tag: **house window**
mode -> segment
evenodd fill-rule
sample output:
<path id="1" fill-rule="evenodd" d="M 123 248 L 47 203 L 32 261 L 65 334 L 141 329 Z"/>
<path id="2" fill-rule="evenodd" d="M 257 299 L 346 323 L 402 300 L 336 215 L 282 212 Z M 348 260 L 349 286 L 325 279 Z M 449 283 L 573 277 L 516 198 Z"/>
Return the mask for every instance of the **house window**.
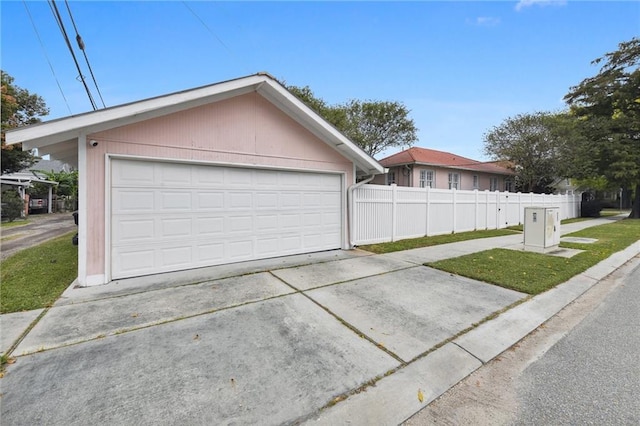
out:
<path id="1" fill-rule="evenodd" d="M 460 177 L 458 173 L 449 173 L 449 189 L 459 189 L 459 187 Z"/>
<path id="2" fill-rule="evenodd" d="M 419 185 L 421 188 L 430 187 L 428 188 L 433 188 L 433 180 L 434 172 L 430 170 L 420 170 L 420 174 Z"/>
<path id="3" fill-rule="evenodd" d="M 477 175 L 473 175 L 473 189 L 477 189 L 479 188 L 478 181 L 479 183 L 478 177 Z"/>
<path id="4" fill-rule="evenodd" d="M 505 191 L 509 192 L 513 192 L 513 183 L 512 179 L 508 178 L 505 178 Z"/>
<path id="5" fill-rule="evenodd" d="M 390 171 L 387 176 L 388 181 L 387 182 L 388 185 L 395 184 L 396 182 L 395 173 L 394 171 Z"/>
<path id="6" fill-rule="evenodd" d="M 496 177 L 491 177 L 490 180 L 490 191 L 497 191 L 498 189 L 498 178 Z"/>

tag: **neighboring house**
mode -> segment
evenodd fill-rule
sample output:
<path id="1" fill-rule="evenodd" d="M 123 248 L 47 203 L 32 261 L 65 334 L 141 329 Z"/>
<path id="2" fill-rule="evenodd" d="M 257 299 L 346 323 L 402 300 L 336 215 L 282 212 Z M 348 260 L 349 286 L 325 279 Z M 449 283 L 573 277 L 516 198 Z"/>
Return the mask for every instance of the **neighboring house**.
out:
<path id="1" fill-rule="evenodd" d="M 381 164 L 389 170 L 386 174 L 377 176 L 371 183 L 388 185 L 394 183 L 399 186 L 420 187 L 467 190 L 514 191 L 514 172 L 496 162 L 480 162 L 447 152 L 417 147 L 413 147 L 380 160 Z"/>
<path id="2" fill-rule="evenodd" d="M 65 166 L 60 162 L 54 162 L 47 160 L 41 160 L 27 169 L 14 173 L 2 175 L 0 179 L 1 186 L 3 191 L 9 188 L 14 188 L 23 200 L 28 200 L 28 205 L 25 207 L 28 208 L 28 213 L 41 212 L 52 213 L 52 207 L 53 189 L 58 183 L 53 181 L 49 181 L 45 174 L 38 172 L 38 170 L 43 170 L 47 171 L 50 169 L 42 169 L 38 166 L 43 166 L 52 167 L 52 170 Z M 48 190 L 46 194 L 42 194 L 38 196 L 29 196 L 26 191 L 37 183 L 46 186 Z"/>
<path id="3" fill-rule="evenodd" d="M 74 169 L 70 165 L 61 161 L 49 159 L 42 159 L 27 169 L 33 171 L 39 174 L 38 172 L 53 172 L 57 173 L 64 172 L 70 172 Z"/>
<path id="4" fill-rule="evenodd" d="M 38 148 L 40 153 L 76 166 L 79 172 L 79 250 L 78 283 L 82 286 L 102 284 L 113 280 L 227 263 L 349 247 L 347 203 L 348 188 L 355 184 L 357 176 L 369 176 L 385 172 L 383 167 L 308 107 L 268 74 L 255 75 L 21 128 L 7 132 L 7 143 L 22 143 L 26 149 Z"/>

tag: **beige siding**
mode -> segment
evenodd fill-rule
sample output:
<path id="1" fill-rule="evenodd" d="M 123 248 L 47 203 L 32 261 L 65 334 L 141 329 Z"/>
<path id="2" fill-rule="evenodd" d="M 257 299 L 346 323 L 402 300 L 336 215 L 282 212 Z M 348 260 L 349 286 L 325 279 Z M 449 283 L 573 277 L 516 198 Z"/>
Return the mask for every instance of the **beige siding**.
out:
<path id="1" fill-rule="evenodd" d="M 98 140 L 98 146 L 88 148 L 87 157 L 89 196 L 87 201 L 88 213 L 87 224 L 94 232 L 88 239 L 88 255 L 87 274 L 104 274 L 105 224 L 104 202 L 107 198 L 105 191 L 105 154 L 116 154 L 178 160 L 241 164 L 270 167 L 345 172 L 347 186 L 354 182 L 352 163 L 259 95 L 253 93 L 131 125 L 89 135 L 88 139 Z"/>

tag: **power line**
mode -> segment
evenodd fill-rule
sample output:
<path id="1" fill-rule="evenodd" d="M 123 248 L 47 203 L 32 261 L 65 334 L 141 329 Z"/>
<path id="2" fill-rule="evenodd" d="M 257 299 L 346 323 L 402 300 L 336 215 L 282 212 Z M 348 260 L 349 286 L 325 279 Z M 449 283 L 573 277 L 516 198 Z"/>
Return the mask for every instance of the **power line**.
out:
<path id="1" fill-rule="evenodd" d="M 57 85 L 63 98 L 68 110 L 70 115 L 73 114 L 63 90 L 58 79 L 51 62 L 48 56 L 45 48 L 36 26 L 29 9 L 27 5 L 26 0 L 23 0 L 23 3 L 26 10 L 28 16 L 32 24 L 35 33 L 42 49 L 43 53 L 53 75 Z"/>
<path id="2" fill-rule="evenodd" d="M 227 51 L 230 55 L 241 62 L 239 59 L 223 41 L 203 20 L 184 0 L 182 3 L 191 13 L 204 27 Z"/>
<path id="3" fill-rule="evenodd" d="M 94 111 L 98 109 L 92 95 L 83 75 L 75 54 L 69 39 L 61 17 L 56 4 L 55 5 L 55 0 L 48 0 L 50 7 L 65 41 L 74 61 L 77 70 L 79 74 L 78 77 L 84 87 L 89 98 L 91 104 Z"/>
<path id="4" fill-rule="evenodd" d="M 76 34 L 76 40 L 79 48 L 83 53 L 84 57 L 95 87 L 98 93 L 104 109 L 106 106 L 97 83 L 91 66 L 88 59 L 85 49 L 85 46 L 81 36 L 80 35 L 77 28 L 69 6 L 68 0 L 64 0 L 72 23 Z"/>

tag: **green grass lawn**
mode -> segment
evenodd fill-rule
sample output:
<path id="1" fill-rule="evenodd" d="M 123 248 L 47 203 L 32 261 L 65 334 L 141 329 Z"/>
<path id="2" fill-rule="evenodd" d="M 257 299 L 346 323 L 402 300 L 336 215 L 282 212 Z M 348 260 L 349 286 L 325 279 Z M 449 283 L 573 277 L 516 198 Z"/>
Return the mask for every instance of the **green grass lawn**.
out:
<path id="1" fill-rule="evenodd" d="M 475 239 L 510 235 L 514 235 L 513 231 L 505 229 L 499 229 L 497 230 L 488 230 L 474 231 L 458 233 L 408 239 L 393 242 L 365 245 L 359 246 L 359 248 L 368 251 L 378 254 L 388 253 L 398 251 L 450 243 Z"/>
<path id="2" fill-rule="evenodd" d="M 26 225 L 30 223 L 30 220 L 26 219 L 17 219 L 11 222 L 7 221 L 5 222 L 1 222 L 0 227 L 3 228 L 9 228 L 22 226 Z"/>
<path id="3" fill-rule="evenodd" d="M 579 222 L 596 219 L 591 217 L 576 217 L 578 218 L 565 219 L 561 221 L 561 224 L 568 224 L 572 223 Z M 606 217 L 615 216 L 621 213 L 618 211 L 602 211 L 600 217 Z M 505 229 L 523 232 L 523 224 L 518 225 L 510 226 Z"/>
<path id="4" fill-rule="evenodd" d="M 594 238 L 599 240 L 594 244 L 561 243 L 561 247 L 580 249 L 586 251 L 568 259 L 560 257 L 536 253 L 503 249 L 494 249 L 450 259 L 426 264 L 438 269 L 534 295 L 547 290 L 580 273 L 616 252 L 622 250 L 640 239 L 640 219 L 625 219 L 613 223 L 596 226 L 573 233 L 567 236 Z"/>
<path id="5" fill-rule="evenodd" d="M 51 306 L 60 295 L 73 281 L 77 276 L 77 247 L 72 244 L 71 239 L 76 232 L 72 232 L 34 247 L 23 250 L 4 260 L 0 264 L 0 313 L 8 313 L 41 308 Z"/>

